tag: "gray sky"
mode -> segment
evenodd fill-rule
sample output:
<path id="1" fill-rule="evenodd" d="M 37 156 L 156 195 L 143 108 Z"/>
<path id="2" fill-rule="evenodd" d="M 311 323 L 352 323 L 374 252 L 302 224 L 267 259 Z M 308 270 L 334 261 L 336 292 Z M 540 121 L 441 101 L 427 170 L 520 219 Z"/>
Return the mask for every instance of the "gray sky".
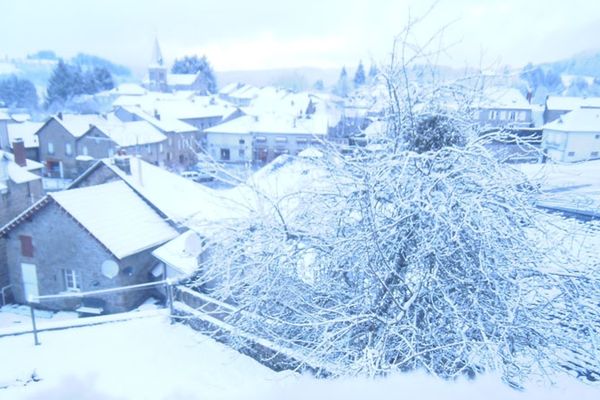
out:
<path id="1" fill-rule="evenodd" d="M 191 53 L 206 54 L 216 70 L 258 69 L 303 66 L 329 67 L 356 66 L 358 59 L 384 61 L 390 50 L 393 38 L 407 21 L 409 7 L 413 15 L 421 15 L 428 7 L 428 1 L 404 0 L 307 0 L 295 1 L 273 0 L 48 0 L 0 0 L 0 56 L 20 57 L 41 49 L 54 49 L 60 56 L 69 57 L 81 51 L 102 56 L 136 69 L 144 68 L 149 62 L 154 35 L 158 36 L 166 61 Z M 418 39 L 422 40 L 440 27 L 452 22 L 445 35 L 445 43 L 455 43 L 444 58 L 443 63 L 456 66 L 478 65 L 482 54 L 485 65 L 493 62 L 519 66 L 531 61 L 538 62 L 559 59 L 583 51 L 600 49 L 600 0 L 442 0 L 417 30 Z"/>

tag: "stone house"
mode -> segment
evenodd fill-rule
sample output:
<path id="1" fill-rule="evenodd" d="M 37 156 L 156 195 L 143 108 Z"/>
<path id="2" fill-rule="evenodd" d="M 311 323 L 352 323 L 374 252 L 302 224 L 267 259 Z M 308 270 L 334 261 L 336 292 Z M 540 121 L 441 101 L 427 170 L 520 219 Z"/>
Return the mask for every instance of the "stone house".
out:
<path id="1" fill-rule="evenodd" d="M 90 114 L 64 114 L 60 113 L 45 122 L 36 133 L 39 143 L 39 150 L 40 160 L 44 165 L 44 175 L 49 177 L 73 179 L 86 169 L 91 161 L 111 156 L 120 151 L 130 154 L 139 155 L 149 162 L 163 166 L 166 156 L 165 146 L 167 138 L 151 124 L 145 121 L 122 122 L 113 114 L 104 115 Z"/>
<path id="2" fill-rule="evenodd" d="M 8 151 L 10 144 L 9 140 L 7 127 L 9 123 L 12 119 L 4 109 L 0 109 L 0 150 L 4 150 Z"/>
<path id="3" fill-rule="evenodd" d="M 213 159 L 223 162 L 251 162 L 259 164 L 268 163 L 280 155 L 285 154 L 296 155 L 308 147 L 321 146 L 327 138 L 328 132 L 328 121 L 326 116 L 322 114 L 300 117 L 292 117 L 267 114 L 258 116 L 246 115 L 205 130 L 207 137 L 207 152 Z"/>
<path id="4" fill-rule="evenodd" d="M 544 154 L 555 161 L 564 162 L 573 162 L 582 161 L 600 158 L 600 108 L 580 108 L 560 116 L 555 120 L 543 126 L 543 130 L 542 147 Z"/>
<path id="5" fill-rule="evenodd" d="M 57 178 L 74 178 L 79 174 L 80 170 L 77 164 L 77 141 L 82 136 L 90 129 L 90 125 L 97 125 L 103 122 L 103 118 L 99 115 L 93 114 L 66 114 L 58 113 L 57 115 L 50 118 L 46 121 L 36 133 L 39 144 L 39 161 L 44 164 L 44 175 L 48 177 Z"/>
<path id="6" fill-rule="evenodd" d="M 3 226 L 41 198 L 43 194 L 42 181 L 39 175 L 41 171 L 42 165 L 34 161 L 26 159 L 23 143 L 17 141 L 14 145 L 15 155 L 0 150 L 0 227 Z M 0 239 L 0 289 L 6 288 L 9 284 L 8 271 L 6 260 L 5 243 Z M 2 289 L 2 297 L 3 297 L 5 291 Z M 4 298 L 0 298 L 0 301 L 4 302 Z"/>
<path id="7" fill-rule="evenodd" d="M 483 129 L 492 130 L 496 130 L 500 129 L 516 131 L 520 129 L 529 128 L 533 126 L 532 104 L 516 89 L 512 88 L 497 88 L 490 88 L 484 91 L 482 98 L 478 105 L 478 123 Z"/>
<path id="8" fill-rule="evenodd" d="M 544 106 L 543 119 L 544 124 L 547 124 L 556 120 L 561 116 L 575 110 L 583 107 L 588 108 L 600 108 L 600 97 L 586 97 L 564 96 L 547 96 Z"/>
<path id="9" fill-rule="evenodd" d="M 167 154 L 166 144 L 168 138 L 149 123 L 144 121 L 123 122 L 113 116 L 90 127 L 76 142 L 76 151 L 80 159 L 87 157 L 93 159 L 99 159 L 111 157 L 118 152 L 133 155 L 138 155 L 146 161 L 158 165 L 164 165 Z"/>
<path id="10" fill-rule="evenodd" d="M 164 165 L 171 169 L 179 169 L 188 167 L 196 162 L 196 152 L 199 151 L 197 141 L 198 128 L 189 124 L 174 118 L 162 117 L 156 112 L 154 116 L 149 115 L 140 108 L 136 106 L 118 106 L 114 112 L 115 116 L 124 122 L 137 121 L 145 121 L 151 124 L 162 133 L 166 137 Z"/>
<path id="11" fill-rule="evenodd" d="M 9 123 L 7 126 L 7 131 L 11 150 L 13 149 L 12 145 L 17 140 L 22 140 L 25 147 L 26 158 L 32 160 L 39 161 L 39 142 L 36 133 L 42 126 L 43 122 L 37 122 L 26 121 L 18 123 Z"/>
<path id="12" fill-rule="evenodd" d="M 161 212 L 148 203 L 130 186 L 122 179 L 102 184 L 82 187 L 48 194 L 2 228 L 0 234 L 6 244 L 7 263 L 12 293 L 16 302 L 26 303 L 31 296 L 65 294 L 100 290 L 149 282 L 155 279 L 157 264 L 151 253 L 157 247 L 177 236 L 177 232 Z M 153 293 L 153 289 L 95 294 L 93 313 L 109 313 L 126 311 L 138 305 Z M 65 297 L 51 300 L 42 300 L 38 307 L 59 310 L 85 310 L 89 313 L 90 306 L 81 309 L 90 298 Z"/>
<path id="13" fill-rule="evenodd" d="M 42 181 L 40 176 L 42 165 L 39 163 L 25 158 L 25 149 L 22 141 L 16 141 L 14 144 L 15 154 L 8 153 L 0 149 L 0 226 L 2 226 L 22 212 L 26 208 L 34 203 L 43 196 L 43 192 Z"/>

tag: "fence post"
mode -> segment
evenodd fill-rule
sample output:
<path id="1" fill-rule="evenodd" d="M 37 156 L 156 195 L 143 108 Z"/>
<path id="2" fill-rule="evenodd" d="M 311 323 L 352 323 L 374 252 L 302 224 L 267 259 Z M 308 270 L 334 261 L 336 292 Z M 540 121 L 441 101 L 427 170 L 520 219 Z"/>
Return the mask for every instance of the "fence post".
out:
<path id="1" fill-rule="evenodd" d="M 173 289 L 172 284 L 170 281 L 167 285 L 168 302 L 170 311 L 170 319 L 172 325 L 174 322 L 174 313 L 173 294 Z"/>
<path id="2" fill-rule="evenodd" d="M 31 316 L 33 330 L 35 345 L 40 345 L 40 343 L 38 339 L 37 329 L 36 325 L 35 314 L 33 306 L 31 302 L 29 303 Z"/>

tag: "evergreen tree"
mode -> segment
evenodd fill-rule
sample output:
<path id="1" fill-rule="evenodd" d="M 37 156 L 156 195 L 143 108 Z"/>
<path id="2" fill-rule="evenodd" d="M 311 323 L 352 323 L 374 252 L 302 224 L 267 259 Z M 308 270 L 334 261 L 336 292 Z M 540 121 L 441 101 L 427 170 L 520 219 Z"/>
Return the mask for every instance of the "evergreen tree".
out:
<path id="1" fill-rule="evenodd" d="M 324 83 L 322 79 L 319 79 L 314 83 L 313 88 L 318 91 L 323 91 L 324 89 Z"/>
<path id="2" fill-rule="evenodd" d="M 100 91 L 112 89 L 115 86 L 111 75 L 107 68 L 103 67 L 96 67 L 91 70 L 85 71 L 78 65 L 73 66 L 67 64 L 61 59 L 55 68 L 47 86 L 46 105 L 48 107 L 54 104 L 63 104 L 75 96 L 83 94 L 94 94 Z"/>
<path id="3" fill-rule="evenodd" d="M 9 107 L 35 109 L 38 104 L 38 98 L 35 86 L 31 81 L 24 79 L 19 79 L 14 75 L 4 80 L 0 81 L 0 100 L 5 106 Z"/>
<path id="4" fill-rule="evenodd" d="M 61 59 L 60 59 L 51 76 L 48 82 L 46 97 L 46 107 L 56 103 L 63 103 L 71 97 L 73 96 L 73 73 L 67 64 Z"/>
<path id="5" fill-rule="evenodd" d="M 206 56 L 199 57 L 196 55 L 192 56 L 184 56 L 183 59 L 176 59 L 172 67 L 171 72 L 181 74 L 194 74 L 201 73 L 206 83 L 207 90 L 211 93 L 216 93 L 216 79 L 212 68 Z"/>
<path id="6" fill-rule="evenodd" d="M 360 61 L 354 76 L 354 82 L 355 88 L 364 84 L 366 80 L 364 68 L 362 62 L 363 61 Z"/>
<path id="7" fill-rule="evenodd" d="M 376 77 L 379 72 L 378 68 L 377 68 L 376 64 L 372 63 L 370 67 L 368 75 L 370 79 L 372 79 Z"/>
<path id="8" fill-rule="evenodd" d="M 97 87 L 98 91 L 102 91 L 109 90 L 113 89 L 115 85 L 111 74 L 110 73 L 107 68 L 101 67 L 97 67 L 92 71 L 92 75 Z"/>
<path id="9" fill-rule="evenodd" d="M 338 81 L 334 89 L 334 93 L 339 96 L 344 97 L 348 96 L 349 89 L 349 85 L 347 72 L 345 68 L 346 67 L 343 67 L 340 74 Z"/>

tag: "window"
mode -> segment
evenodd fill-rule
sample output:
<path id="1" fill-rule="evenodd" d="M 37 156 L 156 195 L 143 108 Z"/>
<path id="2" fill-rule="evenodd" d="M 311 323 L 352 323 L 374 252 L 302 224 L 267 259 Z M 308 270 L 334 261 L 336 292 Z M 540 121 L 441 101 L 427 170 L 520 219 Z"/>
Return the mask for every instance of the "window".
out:
<path id="1" fill-rule="evenodd" d="M 113 148 L 109 148 L 108 151 L 108 155 L 109 157 L 113 157 L 114 155 L 114 150 Z"/>
<path id="2" fill-rule="evenodd" d="M 501 111 L 499 114 L 499 119 L 502 120 L 506 120 L 507 116 L 507 112 L 505 111 Z"/>
<path id="3" fill-rule="evenodd" d="M 595 137 L 595 139 L 600 139 L 600 134 L 596 134 Z"/>
<path id="4" fill-rule="evenodd" d="M 152 154 L 152 149 L 150 145 L 148 144 L 147 143 L 146 148 L 148 154 Z"/>
<path id="5" fill-rule="evenodd" d="M 88 150 L 87 146 L 84 145 L 82 149 L 82 152 L 84 156 L 88 156 Z"/>
<path id="6" fill-rule="evenodd" d="M 591 157 L 595 158 L 599 156 L 599 152 L 598 151 L 594 151 L 592 152 L 591 153 Z"/>
<path id="7" fill-rule="evenodd" d="M 32 237 L 27 235 L 20 235 L 19 237 L 21 244 L 21 252 L 22 256 L 27 257 L 33 257 L 33 250 Z"/>
<path id="8" fill-rule="evenodd" d="M 568 156 L 571 157 L 575 156 L 575 152 L 568 152 Z"/>
<path id="9" fill-rule="evenodd" d="M 515 120 L 515 112 L 513 111 L 512 110 L 509 114 L 509 119 L 513 121 Z"/>
<path id="10" fill-rule="evenodd" d="M 54 154 L 54 147 L 52 142 L 48 142 L 48 146 L 47 144 L 48 149 L 48 153 L 50 154 Z"/>
<path id="11" fill-rule="evenodd" d="M 489 112 L 489 119 L 492 120 L 496 119 L 497 117 L 497 111 L 493 110 Z"/>
<path id="12" fill-rule="evenodd" d="M 221 148 L 220 151 L 220 159 L 224 161 L 229 161 L 230 159 L 230 150 L 227 148 Z"/>
<path id="13" fill-rule="evenodd" d="M 243 139 L 239 139 L 239 144 L 241 145 L 245 144 L 245 140 Z"/>
<path id="14" fill-rule="evenodd" d="M 245 156 L 245 150 L 243 149 L 239 149 L 238 155 L 240 159 L 243 159 Z"/>
<path id="15" fill-rule="evenodd" d="M 161 142 L 159 145 L 159 151 L 161 154 L 164 150 L 163 145 Z"/>
<path id="16" fill-rule="evenodd" d="M 72 156 L 72 148 L 70 143 L 66 143 L 65 146 L 65 154 L 70 156 L 71 154 Z"/>
<path id="17" fill-rule="evenodd" d="M 63 269 L 63 274 L 65 286 L 65 291 L 79 291 L 81 288 L 81 279 L 78 271 L 73 270 L 69 269 Z"/>

